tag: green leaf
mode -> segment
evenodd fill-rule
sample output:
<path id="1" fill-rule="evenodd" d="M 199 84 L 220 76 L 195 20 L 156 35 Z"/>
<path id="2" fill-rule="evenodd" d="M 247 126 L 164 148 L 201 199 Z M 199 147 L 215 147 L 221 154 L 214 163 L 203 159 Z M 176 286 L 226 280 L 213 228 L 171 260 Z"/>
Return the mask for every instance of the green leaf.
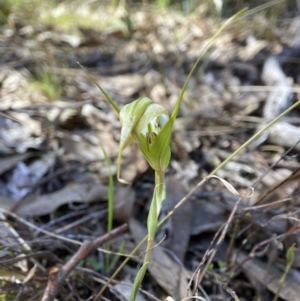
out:
<path id="1" fill-rule="evenodd" d="M 151 151 L 153 156 L 156 160 L 156 165 L 154 169 L 158 171 L 165 171 L 169 164 L 171 155 L 170 142 L 173 127 L 174 121 L 171 119 L 169 119 L 162 129 L 158 134 L 150 148 L 150 152 Z"/>
<path id="2" fill-rule="evenodd" d="M 287 265 L 290 266 L 293 264 L 294 260 L 295 247 L 295 243 L 293 243 L 289 248 L 287 251 L 286 256 L 287 261 Z"/>
<path id="3" fill-rule="evenodd" d="M 120 120 L 122 124 L 120 143 L 117 161 L 117 177 L 119 181 L 124 183 L 129 184 L 128 182 L 120 178 L 121 155 L 123 150 L 134 140 L 132 135 L 135 128 L 137 124 L 142 117 L 144 113 L 147 108 L 152 102 L 151 100 L 145 97 L 142 97 L 137 100 L 126 105 L 121 109 L 120 114 Z"/>
<path id="4" fill-rule="evenodd" d="M 193 66 L 186 79 L 182 88 L 174 109 L 171 116 L 171 119 L 175 120 L 179 111 L 184 94 L 186 90 L 191 77 L 194 72 L 202 59 L 208 50 L 223 30 L 235 19 L 239 16 L 243 14 L 247 9 L 248 8 L 245 8 L 240 11 L 230 18 L 226 20 L 209 41 L 203 49 Z"/>
<path id="5" fill-rule="evenodd" d="M 148 236 L 149 234 L 150 239 L 154 239 L 155 234 L 157 229 L 158 218 L 157 213 L 157 203 L 156 194 L 154 190 L 153 196 L 150 207 L 147 220 Z M 156 191 L 156 188 L 155 189 Z"/>
<path id="6" fill-rule="evenodd" d="M 115 102 L 101 86 L 101 85 L 96 82 L 96 81 L 90 74 L 85 67 L 84 67 L 78 62 L 76 63 L 84 70 L 87 75 L 92 81 L 99 89 L 103 94 L 105 97 L 109 102 L 119 115 L 120 109 L 116 103 Z"/>
<path id="7" fill-rule="evenodd" d="M 138 290 L 141 285 L 143 279 L 147 269 L 149 262 L 147 262 L 143 264 L 138 273 L 136 276 L 131 293 L 129 301 L 135 301 Z"/>

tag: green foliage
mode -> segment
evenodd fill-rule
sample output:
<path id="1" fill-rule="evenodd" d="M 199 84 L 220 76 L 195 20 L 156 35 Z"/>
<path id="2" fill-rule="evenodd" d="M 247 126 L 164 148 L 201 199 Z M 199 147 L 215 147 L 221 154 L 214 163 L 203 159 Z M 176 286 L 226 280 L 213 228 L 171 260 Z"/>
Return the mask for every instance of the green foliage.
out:
<path id="1" fill-rule="evenodd" d="M 144 262 L 144 263 L 137 274 L 133 285 L 132 290 L 129 301 L 135 300 L 139 289 L 141 285 L 142 281 L 147 270 L 147 268 L 149 264 L 149 262 Z"/>
<path id="2" fill-rule="evenodd" d="M 111 170 L 111 162 L 104 149 L 102 149 L 104 154 L 105 160 L 109 170 L 109 175 L 108 200 L 108 215 L 107 228 L 107 232 L 113 231 L 112 230 L 113 224 L 113 220 L 114 200 L 114 185 L 113 178 Z M 107 273 L 109 272 L 110 268 L 110 254 L 105 254 L 105 268 Z M 111 248 L 111 243 L 110 241 L 106 244 L 106 248 L 109 252 Z"/>
<path id="3" fill-rule="evenodd" d="M 289 247 L 289 248 L 286 253 L 286 266 L 283 274 L 279 282 L 278 286 L 277 291 L 273 299 L 273 301 L 277 301 L 279 296 L 279 294 L 285 281 L 289 271 L 291 268 L 294 261 L 295 245 L 295 243 Z"/>
<path id="4" fill-rule="evenodd" d="M 136 276 L 130 298 L 130 301 L 134 301 L 147 269 L 150 259 L 155 235 L 158 225 L 158 218 L 162 204 L 166 196 L 165 191 L 165 171 L 169 163 L 170 157 L 170 141 L 172 129 L 181 105 L 186 88 L 191 77 L 200 61 L 211 45 L 224 29 L 228 25 L 232 22 L 232 20 L 243 13 L 243 10 L 225 22 L 211 39 L 209 43 L 204 48 L 187 77 L 176 103 L 175 107 L 170 118 L 167 112 L 162 106 L 154 104 L 150 99 L 143 97 L 125 106 L 120 110 L 116 103 L 112 100 L 106 92 L 93 78 L 86 69 L 81 66 L 92 80 L 98 87 L 119 115 L 122 124 L 121 135 L 118 158 L 118 169 L 117 176 L 120 181 L 120 168 L 121 153 L 131 142 L 135 142 L 155 172 L 155 187 L 149 212 L 147 224 L 148 230 L 147 247 L 143 265 Z M 123 183 L 127 182 L 121 179 Z"/>
<path id="5" fill-rule="evenodd" d="M 9 16 L 11 13 L 11 7 L 7 1 L 2 1 L 4 2 L 0 2 L 0 25 L 6 24 L 8 20 Z"/>
<path id="6" fill-rule="evenodd" d="M 222 269 L 227 267 L 227 263 L 223 261 L 217 261 L 218 266 L 221 270 Z"/>
<path id="7" fill-rule="evenodd" d="M 103 263 L 94 257 L 92 256 L 88 256 L 85 261 L 86 261 L 87 264 L 95 271 L 99 271 L 103 270 Z"/>
<path id="8" fill-rule="evenodd" d="M 16 19 L 23 25 L 42 23 L 52 25 L 55 27 L 68 31 L 78 30 L 78 28 L 95 29 L 103 29 L 109 27 L 117 28 L 126 31 L 127 25 L 123 19 L 115 15 L 115 9 L 119 1 L 113 0 L 115 6 L 107 6 L 101 1 L 92 1 L 92 3 L 79 1 L 71 1 L 49 0 L 45 1 L 33 0 L 0 0 L 0 25 L 7 24 L 8 22 L 9 16 L 13 14 Z M 109 0 L 105 2 L 109 5 Z"/>
<path id="9" fill-rule="evenodd" d="M 36 20 L 38 15 L 37 11 L 42 5 L 43 1 L 35 0 L 1 0 L 0 3 L 0 25 L 7 24 L 9 19 L 10 15 L 14 14 L 15 16 L 21 24 L 26 25 Z"/>
<path id="10" fill-rule="evenodd" d="M 116 264 L 120 257 L 120 255 L 116 254 L 113 258 L 111 264 L 110 263 L 110 268 L 113 268 Z M 123 254 L 126 244 L 126 243 L 127 242 L 123 241 L 117 251 L 117 253 L 121 254 L 122 252 Z"/>
<path id="11" fill-rule="evenodd" d="M 44 7 L 40 15 L 39 20 L 44 23 L 52 25 L 55 27 L 68 31 L 75 31 L 79 28 L 89 29 L 100 30 L 107 28 L 117 28 L 126 31 L 127 25 L 125 21 L 117 15 L 115 13 L 116 6 L 106 6 L 102 3 L 97 1 L 90 3 L 83 3 L 79 1 L 74 2 L 64 2 L 56 7 L 48 3 Z"/>
<path id="12" fill-rule="evenodd" d="M 16 296 L 15 294 L 11 294 L 3 293 L 5 294 L 0 294 L 0 301 L 4 301 L 13 300 L 17 297 Z"/>
<path id="13" fill-rule="evenodd" d="M 160 7 L 165 8 L 169 6 L 171 1 L 169 0 L 156 0 L 156 4 Z"/>
<path id="14" fill-rule="evenodd" d="M 36 79 L 31 82 L 30 88 L 33 90 L 38 90 L 42 92 L 49 100 L 54 100 L 61 95 L 62 91 L 61 83 L 61 79 L 55 74 L 54 74 L 47 70 L 42 70 L 37 73 Z"/>
<path id="15" fill-rule="evenodd" d="M 258 3 L 262 5 L 252 8 L 252 12 L 251 19 L 240 19 L 238 25 L 240 30 L 246 32 L 250 29 L 253 33 L 256 38 L 261 39 L 271 40 L 277 38 L 277 34 L 275 30 L 284 13 L 287 12 L 287 1 L 281 0 L 283 1 L 278 0 L 277 3 L 270 1 L 263 1 L 266 3 Z M 253 7 L 253 3 L 250 2 L 249 5 Z M 251 24 L 251 27 L 248 25 Z"/>
<path id="16" fill-rule="evenodd" d="M 289 267 L 291 267 L 294 261 L 295 248 L 295 244 L 292 244 L 287 251 L 286 255 L 287 265 Z"/>

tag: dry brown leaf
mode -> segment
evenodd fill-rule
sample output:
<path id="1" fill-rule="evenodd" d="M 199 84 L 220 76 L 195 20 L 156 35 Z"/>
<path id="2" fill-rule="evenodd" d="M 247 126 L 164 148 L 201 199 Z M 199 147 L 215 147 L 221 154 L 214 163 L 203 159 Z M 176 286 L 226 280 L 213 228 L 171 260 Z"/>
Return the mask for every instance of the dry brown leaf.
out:
<path id="1" fill-rule="evenodd" d="M 267 41 L 263 40 L 257 40 L 254 36 L 250 36 L 248 39 L 248 42 L 246 46 L 242 51 L 243 56 L 244 60 L 250 60 L 254 58 L 260 51 L 268 46 L 268 45 Z"/>
<path id="2" fill-rule="evenodd" d="M 40 216 L 52 213 L 59 207 L 65 204 L 72 203 L 87 203 L 101 201 L 107 201 L 108 190 L 107 186 L 100 184 L 75 184 L 73 183 L 60 190 L 50 194 L 33 197 L 25 201 L 16 209 L 16 213 L 21 217 L 28 216 Z M 119 186 L 114 187 L 115 197 L 115 207 L 114 216 L 116 220 L 125 221 L 129 219 L 134 201 L 135 194 L 130 186 Z M 0 200 L 0 207 L 6 209 L 10 209 L 14 202 L 12 200 L 2 197 Z"/>
<path id="3" fill-rule="evenodd" d="M 131 286 L 125 284 L 119 283 L 115 285 L 114 284 L 114 289 L 118 291 L 124 298 L 124 300 L 129 300 L 131 294 L 132 288 Z M 138 290 L 137 295 L 135 300 L 138 301 L 146 301 L 145 297 L 139 292 Z"/>
<path id="4" fill-rule="evenodd" d="M 125 149 L 123 154 L 125 163 L 122 169 L 122 177 L 127 181 L 131 183 L 133 182 L 137 175 L 137 174 L 141 174 L 145 172 L 149 167 L 148 163 L 147 162 L 141 152 L 140 153 L 135 145 L 130 145 L 126 150 Z"/>
<path id="5" fill-rule="evenodd" d="M 274 88 L 270 94 L 265 104 L 263 115 L 266 119 L 271 120 L 275 118 L 285 110 L 291 105 L 293 99 L 293 95 L 291 81 L 287 77 L 283 71 L 278 60 L 274 57 L 270 57 L 265 61 L 264 66 L 262 72 L 262 80 L 267 84 L 265 85 L 274 86 Z"/>
<path id="6" fill-rule="evenodd" d="M 278 122 L 272 126 L 268 131 L 268 140 L 276 145 L 282 146 L 288 148 L 294 147 L 294 151 L 299 151 L 300 149 L 300 144 L 298 143 L 300 139 L 300 132 L 299 128 L 291 124 L 284 122 Z"/>
<path id="7" fill-rule="evenodd" d="M 116 75 L 120 71 L 124 71 L 120 73 L 124 73 L 126 71 L 134 69 L 134 65 L 139 65 L 144 62 L 138 62 L 140 61 L 135 62 L 127 62 L 111 65 L 106 68 L 103 65 L 101 68 L 101 72 L 104 74 L 113 74 L 116 76 L 94 76 L 97 82 L 101 83 L 101 85 L 108 93 L 110 95 L 116 94 L 117 95 L 121 95 L 121 102 L 129 98 L 127 97 L 133 97 L 137 93 L 144 87 L 144 83 L 143 76 L 138 74 L 132 74 L 128 73 L 125 75 Z M 98 87 L 90 86 L 90 84 L 86 86 L 90 94 L 94 91 L 99 97 L 99 92 Z M 82 78 L 80 78 L 81 84 L 82 82 Z"/>
<path id="8" fill-rule="evenodd" d="M 176 255 L 181 262 L 185 261 L 184 260 L 190 238 L 191 229 L 192 225 L 192 221 L 193 207 L 191 201 L 186 201 L 183 205 L 179 207 L 166 223 L 162 225 L 162 226 L 158 231 L 162 233 L 158 239 L 163 238 L 164 234 L 167 234 L 167 239 L 161 244 L 170 250 Z M 167 177 L 166 180 L 166 199 L 163 204 L 162 208 L 162 212 L 168 212 L 172 210 L 186 194 L 185 188 L 180 181 L 173 177 Z M 168 232 L 164 231 L 166 227 L 169 228 L 169 238 L 168 236 Z"/>
<path id="9" fill-rule="evenodd" d="M 133 207 L 135 199 L 135 192 L 132 188 L 131 186 L 125 186 L 120 184 L 119 186 L 115 185 L 114 190 L 114 219 L 119 221 L 122 222 L 126 222 L 131 218 L 132 214 Z"/>
<path id="10" fill-rule="evenodd" d="M 249 278 L 253 278 L 254 279 L 262 284 L 266 283 L 266 287 L 273 293 L 276 294 L 278 288 L 279 282 L 282 276 L 283 272 L 279 270 L 274 267 L 269 267 L 268 277 L 266 282 L 266 271 L 268 271 L 268 264 L 261 261 L 257 259 L 249 259 L 243 264 L 242 268 Z M 279 297 L 285 300 L 290 301 L 299 301 L 300 292 L 299 279 L 296 279 L 290 272 L 285 281 L 279 294 Z M 248 255 L 240 251 L 236 251 L 233 258 L 238 264 L 243 262 L 248 256 Z"/>
<path id="11" fill-rule="evenodd" d="M 202 200 L 204 201 L 199 201 L 193 202 L 192 217 L 192 224 L 191 235 L 198 235 L 204 232 L 211 231 L 216 231 L 225 223 L 227 219 L 225 214 L 226 210 L 220 206 L 219 206 L 211 201 Z"/>
<path id="12" fill-rule="evenodd" d="M 82 161 L 89 160 L 95 160 L 104 158 L 103 153 L 101 150 L 101 142 L 95 136 L 88 132 L 84 133 L 79 133 L 75 134 L 64 132 L 66 133 L 61 133 L 60 137 L 60 142 L 66 154 L 64 159 L 70 159 Z"/>
<path id="13" fill-rule="evenodd" d="M 14 121 L 9 118 L 4 117 L 0 115 L 0 133 L 1 153 L 12 153 L 11 148 L 14 152 L 24 153 L 27 149 L 31 148 L 38 149 L 41 145 L 45 138 L 41 130 L 41 123 L 29 117 L 28 114 L 22 113 L 18 113 L 14 112 L 10 114 L 14 119 L 18 120 L 18 122 Z"/>
<path id="14" fill-rule="evenodd" d="M 64 188 L 56 192 L 50 194 L 38 196 L 30 199 L 22 203 L 22 204 L 16 211 L 17 214 L 21 216 L 39 216 L 52 213 L 59 207 L 65 204 L 77 202 L 80 203 L 87 203 L 107 199 L 107 191 L 108 191 L 106 186 L 90 184 L 69 184 Z"/>
<path id="15" fill-rule="evenodd" d="M 12 169 L 16 164 L 29 158 L 33 154 L 27 153 L 23 154 L 18 154 L 2 158 L 1 160 L 0 158 L 0 175 Z"/>

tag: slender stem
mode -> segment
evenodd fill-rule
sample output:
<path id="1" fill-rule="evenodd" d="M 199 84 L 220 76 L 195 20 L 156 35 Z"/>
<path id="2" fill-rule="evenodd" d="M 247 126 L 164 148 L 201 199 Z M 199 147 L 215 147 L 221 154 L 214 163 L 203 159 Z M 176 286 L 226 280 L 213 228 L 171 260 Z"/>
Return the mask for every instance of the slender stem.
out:
<path id="1" fill-rule="evenodd" d="M 245 8 L 240 11 L 224 22 L 213 36 L 206 45 L 201 52 L 193 66 L 186 79 L 182 88 L 171 117 L 174 121 L 175 120 L 180 108 L 183 97 L 186 90 L 189 82 L 192 75 L 196 69 L 200 61 L 211 46 L 216 39 L 225 28 L 235 19 L 239 16 L 240 16 L 248 9 L 246 8 Z"/>
<path id="2" fill-rule="evenodd" d="M 155 174 L 155 187 L 151 204 L 148 217 L 148 238 L 146 254 L 145 256 L 144 263 L 150 262 L 150 259 L 154 240 L 157 229 L 159 215 L 162 204 L 165 198 L 165 183 L 164 179 L 165 175 L 164 172 L 160 171 L 156 171 Z"/>
<path id="3" fill-rule="evenodd" d="M 97 300 L 99 299 L 110 284 L 116 277 L 124 267 L 126 264 L 132 257 L 142 246 L 146 241 L 148 237 L 149 236 L 145 236 L 131 252 L 128 257 L 126 257 L 110 278 L 108 280 L 105 284 L 97 294 L 93 300 Z"/>
<path id="4" fill-rule="evenodd" d="M 106 91 L 102 88 L 90 74 L 85 67 L 84 67 L 78 62 L 77 62 L 78 64 L 84 71 L 87 75 L 92 81 L 99 89 L 103 94 L 105 97 L 109 102 L 118 114 L 120 113 L 120 109 L 113 99 L 108 95 Z"/>
<path id="5" fill-rule="evenodd" d="M 157 220 L 160 213 L 161 207 L 166 197 L 165 180 L 165 172 L 163 171 L 156 171 L 155 174 L 155 189 L 157 205 Z"/>
<path id="6" fill-rule="evenodd" d="M 132 291 L 130 297 L 129 301 L 135 301 L 137 293 L 145 275 L 148 265 L 150 262 L 152 250 L 158 223 L 158 219 L 161 207 L 163 202 L 165 198 L 165 180 L 164 182 L 165 175 L 163 171 L 155 171 L 155 187 L 148 215 L 147 225 L 148 229 L 148 235 L 146 253 L 145 252 L 144 262 L 137 275 L 134 282 Z"/>

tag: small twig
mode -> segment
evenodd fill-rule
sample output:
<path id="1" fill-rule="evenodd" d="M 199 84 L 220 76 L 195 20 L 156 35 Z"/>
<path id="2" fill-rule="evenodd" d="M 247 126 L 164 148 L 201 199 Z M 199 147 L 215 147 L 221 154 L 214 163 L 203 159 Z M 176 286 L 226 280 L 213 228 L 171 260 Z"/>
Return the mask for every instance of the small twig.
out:
<path id="1" fill-rule="evenodd" d="M 106 284 L 109 279 L 103 275 L 101 275 L 97 272 L 93 270 L 81 267 L 79 267 L 78 270 L 81 271 L 88 273 L 92 275 L 91 278 L 93 280 L 104 285 Z M 156 301 L 162 301 L 147 291 L 142 289 L 143 288 L 139 288 L 139 291 L 143 294 L 152 299 Z M 133 284 L 125 281 L 120 281 L 113 279 L 111 282 L 111 283 L 124 285 L 127 286 L 131 288 Z M 116 290 L 113 285 L 110 284 L 108 287 L 109 287 L 111 292 L 114 294 L 114 290 Z M 119 298 L 121 297 L 119 296 L 118 296 Z"/>
<path id="2" fill-rule="evenodd" d="M 279 162 L 293 150 L 300 142 L 299 139 L 295 144 L 288 149 L 284 154 L 280 156 L 280 158 L 273 163 L 267 170 L 266 172 L 262 174 L 259 178 L 253 185 L 254 188 L 258 185 L 267 174 L 276 166 L 277 166 Z M 255 202 L 255 206 L 256 206 L 262 202 L 270 193 L 274 191 L 282 185 L 286 183 L 286 181 L 287 181 L 294 177 L 298 172 L 300 168 L 300 167 L 297 167 L 292 173 L 292 174 L 279 183 L 274 187 L 261 196 L 260 199 Z"/>
<path id="3" fill-rule="evenodd" d="M 208 248 L 203 256 L 201 261 L 196 269 L 192 275 L 188 285 L 187 288 L 187 296 L 188 296 L 193 282 L 201 268 L 209 257 L 215 248 L 217 247 L 215 242 L 224 226 L 223 224 L 215 234 Z M 193 290 L 192 294 L 195 294 L 196 291 L 198 286 L 200 286 L 200 282 L 198 285 L 197 281 L 195 281 Z"/>
<path id="4" fill-rule="evenodd" d="M 70 243 L 75 245 L 79 245 L 80 246 L 84 244 L 81 241 L 73 239 L 47 231 L 29 222 L 17 215 L 11 212 L 10 211 L 0 207 L 0 212 L 11 217 L 15 219 L 19 222 L 28 227 L 46 235 L 55 239 Z M 102 248 L 98 248 L 98 251 L 105 253 L 119 256 L 128 257 L 128 259 L 137 258 L 133 255 L 116 252 L 108 251 Z"/>
<path id="5" fill-rule="evenodd" d="M 160 246 L 162 242 L 166 239 L 166 235 L 164 235 L 164 236 L 156 245 L 152 246 L 151 250 L 152 250 Z M 139 255 L 138 257 L 142 256 L 146 255 L 144 254 L 149 250 L 146 250 L 140 254 Z"/>
<path id="6" fill-rule="evenodd" d="M 272 236 L 272 237 L 265 240 L 255 245 L 250 252 L 248 256 L 243 259 L 239 264 L 231 268 L 230 271 L 234 273 L 240 269 L 246 262 L 252 258 L 259 257 L 259 255 L 261 255 L 259 251 L 257 251 L 259 248 L 264 246 L 276 240 L 280 240 L 288 235 L 294 234 L 299 232 L 298 228 L 296 231 L 288 232 L 290 233 L 284 233 L 276 236 Z"/>
<path id="7" fill-rule="evenodd" d="M 297 168 L 297 169 L 292 172 L 292 174 L 291 174 L 285 178 L 280 182 L 276 185 L 270 189 L 257 200 L 254 205 L 257 206 L 263 202 L 263 200 L 273 192 L 277 190 L 277 189 L 281 187 L 289 181 L 293 179 L 298 179 L 300 175 L 300 167 Z"/>
<path id="8" fill-rule="evenodd" d="M 234 291 L 228 287 L 224 282 L 222 286 L 223 288 L 223 289 L 227 291 L 235 301 L 240 301 L 240 300 L 235 292 L 236 291 Z"/>
<path id="9" fill-rule="evenodd" d="M 60 259 L 49 251 L 39 251 L 37 252 L 28 254 L 11 258 L 6 260 L 0 260 L 0 265 L 3 266 L 7 266 L 18 263 L 20 261 L 27 259 L 42 257 L 43 259 L 46 258 L 51 258 L 52 260 L 61 261 L 61 259 Z"/>
<path id="10" fill-rule="evenodd" d="M 78 250 L 71 258 L 67 263 L 60 268 L 58 267 L 52 267 L 49 272 L 48 283 L 41 301 L 53 301 L 57 295 L 59 291 L 60 286 L 65 279 L 71 271 L 75 268 L 79 261 L 83 259 L 102 244 L 108 241 L 124 232 L 127 228 L 127 224 L 123 224 L 123 225 L 100 237 L 90 242 L 89 241 L 85 241 Z"/>
<path id="11" fill-rule="evenodd" d="M 230 225 L 233 219 L 238 207 L 240 202 L 241 202 L 242 198 L 240 198 L 233 208 L 231 213 L 229 217 L 222 230 L 215 246 L 215 247 L 208 251 L 207 255 L 208 259 L 206 264 L 202 272 L 201 271 L 201 267 L 204 263 L 204 261 L 202 260 L 192 277 L 189 284 L 188 289 L 190 288 L 193 279 L 195 282 L 195 289 L 200 284 L 207 270 L 217 251 L 219 247 L 223 241 Z"/>

